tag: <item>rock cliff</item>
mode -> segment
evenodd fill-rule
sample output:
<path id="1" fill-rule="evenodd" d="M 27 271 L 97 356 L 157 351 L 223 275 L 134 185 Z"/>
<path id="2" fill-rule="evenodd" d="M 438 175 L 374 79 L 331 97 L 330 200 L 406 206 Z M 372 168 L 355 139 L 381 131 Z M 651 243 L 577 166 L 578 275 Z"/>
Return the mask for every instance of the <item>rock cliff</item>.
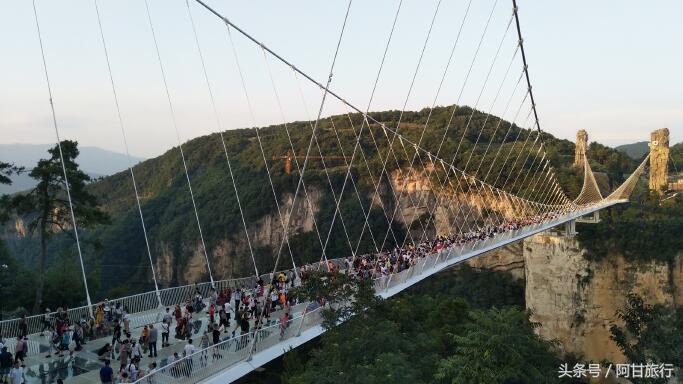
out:
<path id="1" fill-rule="evenodd" d="M 600 261 L 590 261 L 585 258 L 585 252 L 575 238 L 569 238 L 558 233 L 546 232 L 488 253 L 469 261 L 470 266 L 510 272 L 514 276 L 525 280 L 525 300 L 527 308 L 533 312 L 533 320 L 542 324 L 538 331 L 545 338 L 558 340 L 563 351 L 580 356 L 585 360 L 624 362 L 624 356 L 610 337 L 609 327 L 611 323 L 620 323 L 615 311 L 625 306 L 626 293 L 633 292 L 642 297 L 647 304 L 683 305 L 683 251 L 671 264 L 657 261 L 639 262 L 626 261 L 621 255 L 612 255 Z"/>
<path id="2" fill-rule="evenodd" d="M 177 282 L 181 284 L 207 280 L 208 273 L 204 253 L 200 244 L 193 244 L 191 248 L 182 250 L 183 255 L 188 255 L 182 268 L 178 268 L 177 264 L 179 257 L 173 253 L 167 244 L 158 244 L 156 254 L 160 255 L 156 260 L 155 270 L 162 285 L 167 285 Z M 230 276 L 239 276 L 241 271 L 253 269 L 253 264 L 246 236 L 245 236 L 241 226 L 239 231 L 219 241 L 218 245 L 209 249 L 209 257 L 215 278 L 224 278 Z M 268 247 L 277 250 L 284 237 L 283 224 L 277 212 L 264 216 L 253 223 L 247 223 L 247 227 L 252 246 L 256 252 L 256 247 Z M 308 201 L 303 194 L 298 197 L 290 221 L 290 236 L 300 233 L 314 231 L 314 215 L 318 213 L 322 192 L 316 188 L 308 187 Z M 287 222 L 286 214 L 291 210 L 293 203 L 293 194 L 286 194 L 280 203 L 284 221 Z"/>

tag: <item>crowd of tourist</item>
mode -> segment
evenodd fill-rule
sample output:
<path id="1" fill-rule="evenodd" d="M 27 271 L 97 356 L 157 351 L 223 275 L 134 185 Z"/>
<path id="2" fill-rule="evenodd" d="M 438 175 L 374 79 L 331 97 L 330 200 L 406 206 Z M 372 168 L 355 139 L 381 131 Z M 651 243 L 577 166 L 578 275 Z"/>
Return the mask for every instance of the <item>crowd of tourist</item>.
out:
<path id="1" fill-rule="evenodd" d="M 492 238 L 496 235 L 520 229 L 526 226 L 538 224 L 558 217 L 553 212 L 540 215 L 518 219 L 511 219 L 497 225 L 487 225 L 483 227 L 454 235 L 444 236 L 438 236 L 431 240 L 425 240 L 416 245 L 408 244 L 402 247 L 396 247 L 389 252 L 384 251 L 374 254 L 368 254 L 360 256 L 347 258 L 346 263 L 346 269 L 362 279 L 375 279 L 403 271 L 417 264 L 418 260 L 452 246 L 463 247 Z M 305 274 L 305 269 L 301 272 Z"/>
<path id="2" fill-rule="evenodd" d="M 84 315 L 77 321 L 71 321 L 66 308 L 60 308 L 54 313 L 47 309 L 42 319 L 41 336 L 48 335 L 49 351 L 45 357 L 71 355 L 81 350 L 87 341 L 111 336 L 111 341 L 97 349 L 97 355 L 104 364 L 100 372 L 101 383 L 132 382 L 157 370 L 158 344 L 163 348 L 171 345 L 169 337 L 186 342 L 181 357 L 177 352 L 167 358 L 166 366 L 202 350 L 199 362 L 208 364 L 208 347 L 220 344 L 211 354 L 212 359 L 222 358 L 221 350 L 231 346 L 225 340 L 234 340 L 236 350 L 249 346 L 258 329 L 279 323 L 282 337 L 290 319 L 290 308 L 297 303 L 289 293 L 296 284 L 306 280 L 312 271 L 323 268 L 335 271 L 340 269 L 360 279 L 376 279 L 403 271 L 417 264 L 420 259 L 450 247 L 466 247 L 500 234 L 556 218 L 555 214 L 547 213 L 542 215 L 506 221 L 498 225 L 490 225 L 455 235 L 443 236 L 377 253 L 346 258 L 340 265 L 331 262 L 301 266 L 297 271 L 277 272 L 268 282 L 258 279 L 253 287 L 210 289 L 206 298 L 196 286 L 193 294 L 184 302 L 165 308 L 160 315 L 161 323 L 143 325 L 139 337 L 133 337 L 131 330 L 131 316 L 127 307 L 119 302 L 112 305 L 107 299 L 96 305 L 93 319 Z M 14 348 L 14 356 L 9 352 L 0 335 L 0 383 L 9 382 L 10 378 L 25 375 L 23 363 L 28 351 L 28 321 L 23 315 L 19 322 L 19 333 Z M 176 363 L 171 373 L 175 375 L 191 372 L 194 359 L 184 359 L 185 363 Z M 145 368 L 140 364 L 145 357 L 151 359 Z M 282 311 L 275 320 L 270 317 L 278 310 Z M 114 370 L 111 362 L 118 362 L 118 369 Z M 193 337 L 200 337 L 195 346 Z"/>

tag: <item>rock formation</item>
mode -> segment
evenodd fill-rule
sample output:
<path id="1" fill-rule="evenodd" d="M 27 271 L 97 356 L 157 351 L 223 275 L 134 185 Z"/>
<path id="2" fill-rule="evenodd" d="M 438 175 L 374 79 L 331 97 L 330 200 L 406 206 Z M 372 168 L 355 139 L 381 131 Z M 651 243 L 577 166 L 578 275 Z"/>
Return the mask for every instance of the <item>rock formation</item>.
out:
<path id="1" fill-rule="evenodd" d="M 475 268 L 484 268 L 510 272 L 514 277 L 525 279 L 525 300 L 527 308 L 533 312 L 532 320 L 542 323 L 537 332 L 546 339 L 557 339 L 563 352 L 572 353 L 586 361 L 600 361 L 604 359 L 620 363 L 626 360 L 618 347 L 610 338 L 610 324 L 622 324 L 616 315 L 617 310 L 624 307 L 627 293 L 632 292 L 638 294 L 649 304 L 683 305 L 683 252 L 671 263 L 655 261 L 639 262 L 626 261 L 621 255 L 612 255 L 600 261 L 591 261 L 586 258 L 578 240 L 562 236 L 558 233 L 545 232 L 472 259 L 468 263 Z"/>
<path id="2" fill-rule="evenodd" d="M 584 157 L 586 153 L 588 140 L 588 133 L 584 130 L 579 130 L 576 135 L 575 154 L 574 166 L 579 167 L 584 167 Z"/>
<path id="3" fill-rule="evenodd" d="M 673 263 L 653 261 L 641 262 L 629 262 L 620 255 L 614 255 L 599 261 L 589 261 L 584 256 L 584 251 L 575 238 L 569 238 L 546 232 L 524 240 L 524 259 L 526 283 L 526 307 L 534 312 L 532 319 L 543 324 L 537 331 L 547 339 L 557 339 L 564 351 L 583 356 L 583 360 L 600 361 L 604 359 L 619 363 L 625 362 L 624 357 L 617 345 L 611 340 L 609 328 L 611 323 L 622 324 L 615 314 L 617 310 L 624 307 L 627 293 L 632 292 L 641 296 L 647 304 L 683 305 L 683 255 L 679 255 Z"/>
<path id="4" fill-rule="evenodd" d="M 668 186 L 668 171 L 669 149 L 669 130 L 665 128 L 654 130 L 651 134 L 650 151 L 649 188 L 654 191 L 661 192 Z"/>

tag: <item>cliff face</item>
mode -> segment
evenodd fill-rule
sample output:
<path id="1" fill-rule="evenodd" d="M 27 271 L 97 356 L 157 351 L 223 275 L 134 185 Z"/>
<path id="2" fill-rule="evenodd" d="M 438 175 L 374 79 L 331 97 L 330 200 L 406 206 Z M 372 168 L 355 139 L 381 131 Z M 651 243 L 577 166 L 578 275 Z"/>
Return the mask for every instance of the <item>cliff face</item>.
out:
<path id="1" fill-rule="evenodd" d="M 632 292 L 638 294 L 649 304 L 683 305 L 683 254 L 679 255 L 673 265 L 653 261 L 638 263 L 629 262 L 619 255 L 613 255 L 598 262 L 586 260 L 577 240 L 558 235 L 544 233 L 525 239 L 523 252 L 526 283 L 526 306 L 533 311 L 532 319 L 542 324 L 539 333 L 548 339 L 557 339 L 565 351 L 582 355 L 585 360 L 599 361 L 605 358 L 619 363 L 624 361 L 624 356 L 610 338 L 609 323 L 619 323 L 615 312 L 624 306 L 626 294 Z"/>
<path id="2" fill-rule="evenodd" d="M 434 193 L 429 177 L 432 173 L 429 164 L 425 170 L 397 171 L 390 173 L 390 181 L 398 202 L 396 220 L 407 227 L 412 223 L 430 213 L 432 214 L 433 224 L 427 229 L 428 235 L 432 236 L 451 233 L 454 226 L 458 228 L 470 228 L 476 225 L 476 221 L 488 215 L 511 217 L 515 215 L 514 209 L 509 202 L 492 195 L 483 193 L 465 193 L 459 190 L 442 190 L 440 187 L 438 193 Z M 414 238 L 419 238 L 422 234 L 422 227 L 418 225 L 412 225 Z"/>
<path id="3" fill-rule="evenodd" d="M 206 265 L 206 258 L 200 244 L 192 244 L 191 248 L 183 249 L 181 254 L 186 255 L 182 269 L 178 265 L 179 256 L 173 253 L 168 245 L 161 243 L 156 246 L 158 256 L 156 260 L 155 270 L 162 285 L 168 285 L 176 282 L 182 284 L 208 280 L 208 271 Z M 253 264 L 247 239 L 241 226 L 240 230 L 230 236 L 220 240 L 218 245 L 209 250 L 209 257 L 214 277 L 240 276 L 239 271 L 249 270 L 253 268 Z M 253 247 L 268 247 L 277 250 L 284 237 L 283 224 L 277 212 L 264 216 L 254 223 L 247 223 L 247 229 Z M 318 213 L 322 192 L 314 187 L 308 187 L 308 201 L 303 194 L 298 196 L 290 221 L 290 236 L 304 232 L 314 231 L 314 215 Z M 292 209 L 293 195 L 289 194 L 284 196 L 280 204 L 283 220 L 286 224 L 288 219 L 286 215 Z"/>
<path id="4" fill-rule="evenodd" d="M 559 234 L 546 232 L 488 253 L 469 261 L 470 266 L 510 272 L 514 276 L 525 280 L 525 300 L 527 308 L 533 312 L 532 320 L 543 324 L 537 331 L 547 339 L 557 339 L 563 351 L 574 353 L 586 360 L 598 361 L 606 359 L 616 362 L 624 362 L 624 356 L 610 337 L 609 326 L 613 323 L 621 324 L 615 312 L 625 306 L 626 293 L 633 292 L 642 297 L 647 304 L 683 305 L 683 252 L 670 264 L 662 262 L 629 262 L 619 255 L 612 255 L 600 261 L 589 261 L 584 256 L 585 252 L 575 238 L 569 238 Z"/>
<path id="5" fill-rule="evenodd" d="M 517 279 L 525 280 L 525 261 L 523 251 L 523 241 L 516 242 L 486 253 L 478 257 L 468 260 L 468 264 L 475 269 L 490 269 L 502 272 L 508 272 Z"/>
<path id="6" fill-rule="evenodd" d="M 513 214 L 513 209 L 507 202 L 496 199 L 491 196 L 459 193 L 457 199 L 444 199 L 438 194 L 433 193 L 428 176 L 428 170 L 409 172 L 392 172 L 389 176 L 391 188 L 397 196 L 391 196 L 389 206 L 384 208 L 390 217 L 396 209 L 394 220 L 407 227 L 417 220 L 432 212 L 433 223 L 426 227 L 428 236 L 450 233 L 453 225 L 466 228 L 475 225 L 475 221 L 481 218 L 484 211 L 508 216 Z M 157 244 L 155 254 L 159 255 L 156 259 L 155 270 L 162 285 L 209 280 L 204 253 L 199 243 L 185 242 L 185 248 L 181 250 L 182 257 L 173 253 L 168 244 L 161 243 Z M 240 225 L 240 230 L 236 233 L 220 240 L 217 245 L 208 250 L 214 277 L 240 276 L 253 268 L 247 240 Z M 270 248 L 270 253 L 275 253 L 283 239 L 283 224 L 275 211 L 264 216 L 255 222 L 247 224 L 250 239 L 253 247 Z M 314 231 L 314 215 L 318 214 L 323 192 L 318 188 L 308 186 L 309 202 L 302 193 L 297 198 L 296 205 L 290 220 L 290 235 Z M 518 265 L 521 261 L 521 245 L 507 247 L 493 254 L 500 254 L 500 268 L 507 270 L 516 269 L 521 271 Z M 290 211 L 293 203 L 293 194 L 286 194 L 280 202 L 280 208 L 283 215 Z M 412 224 L 413 235 L 416 240 L 423 236 L 423 226 L 416 224 Z M 511 254 L 519 254 L 520 258 L 511 265 L 504 266 Z M 389 193 L 389 188 L 386 184 L 380 189 L 380 193 Z M 375 199 L 375 205 L 383 204 L 381 199 Z M 177 264 L 180 259 L 183 263 L 182 267 Z M 287 216 L 282 218 L 287 223 Z"/>

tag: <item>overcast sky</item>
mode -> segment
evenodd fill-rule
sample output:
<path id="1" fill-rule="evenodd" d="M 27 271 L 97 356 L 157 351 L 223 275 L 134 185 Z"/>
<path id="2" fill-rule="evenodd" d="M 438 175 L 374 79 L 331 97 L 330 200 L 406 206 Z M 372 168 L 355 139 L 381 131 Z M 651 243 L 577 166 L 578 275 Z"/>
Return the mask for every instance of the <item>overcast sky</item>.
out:
<path id="1" fill-rule="evenodd" d="M 577 129 L 586 129 L 593 140 L 612 145 L 648 140 L 650 130 L 666 126 L 672 131 L 672 142 L 683 142 L 683 22 L 683 2 L 674 0 L 645 3 L 638 1 L 519 1 L 520 15 L 530 73 L 542 128 L 559 137 L 573 139 Z M 37 0 L 58 122 L 64 138 L 76 139 L 83 144 L 124 152 L 98 28 L 93 0 Z M 304 102 L 292 71 L 271 58 L 266 62 L 259 48 L 233 33 L 237 54 L 242 66 L 253 113 L 249 111 L 224 24 L 195 3 L 190 2 L 215 99 L 221 127 L 227 129 L 277 123 L 284 120 L 312 119 L 320 106 L 320 91 L 300 78 Z M 145 157 L 155 156 L 177 143 L 143 0 L 99 0 L 99 4 L 121 110 L 132 154 Z M 512 119 L 518 108 L 525 117 L 529 106 L 522 105 L 524 89 L 516 88 L 522 66 L 515 49 L 516 30 L 505 31 L 511 16 L 510 1 L 474 0 L 436 104 L 445 105 L 460 102 Z M 0 0 L 0 143 L 48 143 L 54 138 L 31 1 Z M 319 81 L 326 80 L 347 4 L 347 0 L 264 1 L 205 0 L 219 11 Z M 182 141 L 218 130 L 211 105 L 184 0 L 149 0 L 180 136 Z M 330 88 L 365 110 L 398 2 L 394 0 L 354 0 Z M 371 110 L 402 109 L 437 2 L 425 0 L 404 0 Z M 431 106 L 468 3 L 464 0 L 443 0 L 436 16 L 434 27 L 407 103 L 407 110 Z M 491 9 L 492 18 L 468 81 L 464 81 Z M 347 109 L 332 99 L 325 105 L 324 115 L 343 113 Z M 283 108 L 282 114 L 278 108 L 266 65 L 270 67 Z M 498 60 L 491 67 L 498 44 L 502 44 Z M 493 67 L 488 82 L 485 74 Z"/>

